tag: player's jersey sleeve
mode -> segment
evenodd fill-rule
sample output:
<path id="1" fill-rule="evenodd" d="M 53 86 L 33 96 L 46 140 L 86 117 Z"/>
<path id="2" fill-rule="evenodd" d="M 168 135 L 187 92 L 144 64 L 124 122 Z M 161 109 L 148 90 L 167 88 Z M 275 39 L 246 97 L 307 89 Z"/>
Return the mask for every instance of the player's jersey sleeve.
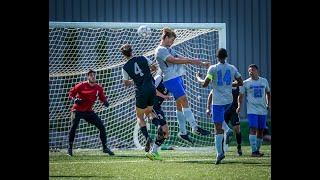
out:
<path id="1" fill-rule="evenodd" d="M 151 66 L 152 62 L 153 63 L 149 58 L 145 57 L 145 58 L 147 61 L 149 66 Z"/>
<path id="2" fill-rule="evenodd" d="M 162 79 L 161 75 L 157 75 L 154 77 L 155 81 L 155 87 L 157 88 L 159 85 Z"/>
<path id="3" fill-rule="evenodd" d="M 79 91 L 80 87 L 82 83 L 78 83 L 78 84 L 74 86 L 74 87 L 70 89 L 69 93 L 69 97 L 68 95 L 69 99 L 70 99 L 74 98 L 77 94 Z"/>
<path id="4" fill-rule="evenodd" d="M 160 48 L 159 48 L 156 55 L 157 55 L 158 59 L 161 59 L 162 61 L 166 61 L 169 56 L 172 56 L 169 52 L 167 48 L 163 47 L 162 47 Z"/>
<path id="5" fill-rule="evenodd" d="M 104 103 L 107 99 L 107 98 L 104 93 L 104 91 L 101 85 L 98 85 L 98 89 L 97 87 L 98 91 L 98 96 L 100 101 Z"/>
<path id="6" fill-rule="evenodd" d="M 209 78 L 207 79 L 213 80 L 215 78 L 214 75 L 215 70 L 215 66 L 211 65 L 213 66 L 210 66 L 207 72 L 206 78 Z"/>
<path id="7" fill-rule="evenodd" d="M 239 93 L 241 94 L 245 94 L 245 87 L 247 83 L 247 81 L 244 81 L 242 86 L 239 86 Z"/>
<path id="8" fill-rule="evenodd" d="M 265 88 L 266 92 L 270 92 L 270 89 L 269 84 L 267 80 L 268 79 L 264 79 L 266 86 L 266 90 Z"/>
<path id="9" fill-rule="evenodd" d="M 122 72 L 123 80 L 129 80 L 130 78 L 127 72 L 122 68 Z"/>
<path id="10" fill-rule="evenodd" d="M 235 73 L 234 77 L 236 78 L 240 78 L 241 76 L 240 72 L 238 70 L 235 66 L 232 65 L 233 69 L 234 69 Z"/>

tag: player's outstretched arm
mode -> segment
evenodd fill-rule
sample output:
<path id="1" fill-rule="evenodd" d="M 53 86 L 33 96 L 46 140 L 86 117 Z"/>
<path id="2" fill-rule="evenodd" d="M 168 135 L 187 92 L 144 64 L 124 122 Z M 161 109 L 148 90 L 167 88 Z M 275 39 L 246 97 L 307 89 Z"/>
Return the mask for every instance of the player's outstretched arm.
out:
<path id="1" fill-rule="evenodd" d="M 165 60 L 168 62 L 174 64 L 185 64 L 200 65 L 205 67 L 209 67 L 210 66 L 210 62 L 203 61 L 198 59 L 193 59 L 180 56 L 176 57 L 172 56 L 170 56 Z"/>
<path id="2" fill-rule="evenodd" d="M 206 113 L 208 117 L 211 117 L 211 109 L 212 99 L 212 95 L 213 91 L 210 91 L 210 92 L 207 99 L 207 108 Z"/>
<path id="3" fill-rule="evenodd" d="M 208 76 L 204 79 L 201 78 L 202 75 L 198 72 L 197 72 L 195 76 L 196 76 L 197 81 L 203 86 L 201 87 L 207 87 L 209 84 L 211 80 Z"/>
<path id="4" fill-rule="evenodd" d="M 243 102 L 243 95 L 245 94 L 241 93 L 240 93 L 238 97 L 238 108 L 237 106 L 236 112 L 239 114 L 241 110 L 240 108 Z"/>
<path id="5" fill-rule="evenodd" d="M 170 100 L 171 98 L 171 96 L 162 94 L 160 91 L 156 90 L 156 95 L 166 100 Z"/>

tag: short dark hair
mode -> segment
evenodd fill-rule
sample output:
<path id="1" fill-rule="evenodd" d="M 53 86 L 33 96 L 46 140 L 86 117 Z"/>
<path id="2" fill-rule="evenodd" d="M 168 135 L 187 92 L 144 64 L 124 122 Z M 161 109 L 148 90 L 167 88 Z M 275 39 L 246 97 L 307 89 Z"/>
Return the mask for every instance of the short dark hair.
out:
<path id="1" fill-rule="evenodd" d="M 251 64 L 247 67 L 251 68 L 249 67 L 254 68 L 258 70 L 259 70 L 257 65 L 255 64 Z"/>
<path id="2" fill-rule="evenodd" d="M 132 54 L 132 46 L 129 44 L 124 44 L 120 49 L 120 50 L 122 53 L 124 55 L 128 57 L 130 57 Z"/>
<path id="3" fill-rule="evenodd" d="M 228 57 L 228 55 L 227 50 L 223 48 L 219 48 L 217 51 L 217 55 L 216 56 L 220 59 L 224 59 Z"/>
<path id="4" fill-rule="evenodd" d="M 90 73 L 92 73 L 96 74 L 96 72 L 94 70 L 90 69 L 89 70 L 87 74 L 88 77 Z"/>

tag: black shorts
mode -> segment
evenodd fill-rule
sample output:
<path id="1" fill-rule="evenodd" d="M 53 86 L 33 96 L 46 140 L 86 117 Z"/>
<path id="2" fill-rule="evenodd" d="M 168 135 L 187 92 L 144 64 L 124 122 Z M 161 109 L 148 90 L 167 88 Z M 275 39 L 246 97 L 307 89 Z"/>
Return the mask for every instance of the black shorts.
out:
<path id="1" fill-rule="evenodd" d="M 161 108 L 155 107 L 154 110 L 158 117 L 159 121 L 160 122 L 152 122 L 155 126 L 159 126 L 158 125 L 162 126 L 166 124 L 167 124 L 166 121 L 164 114 L 164 113 Z"/>
<path id="2" fill-rule="evenodd" d="M 225 112 L 224 117 L 226 123 L 229 124 L 230 120 L 232 125 L 233 126 L 240 125 L 240 121 L 237 112 L 236 114 L 236 110 L 235 108 L 231 108 Z"/>
<path id="3" fill-rule="evenodd" d="M 136 106 L 139 108 L 144 109 L 148 107 L 146 106 L 153 106 L 156 99 L 156 90 L 153 88 L 149 88 L 151 89 L 143 90 L 136 91 Z"/>

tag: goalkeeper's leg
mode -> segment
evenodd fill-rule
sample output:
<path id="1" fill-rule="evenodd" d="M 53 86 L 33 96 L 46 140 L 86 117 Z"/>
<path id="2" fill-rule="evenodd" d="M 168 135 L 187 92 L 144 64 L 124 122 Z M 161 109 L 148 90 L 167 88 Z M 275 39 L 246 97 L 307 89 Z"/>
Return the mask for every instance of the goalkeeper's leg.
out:
<path id="1" fill-rule="evenodd" d="M 67 152 L 69 156 L 73 156 L 73 150 L 72 152 L 73 146 L 73 145 L 75 137 L 76 130 L 79 124 L 80 120 L 82 117 L 82 113 L 80 112 L 71 112 L 71 120 L 72 124 L 69 131 L 69 141 L 68 152 Z"/>
<path id="2" fill-rule="evenodd" d="M 90 112 L 86 118 L 84 119 L 91 124 L 92 124 L 98 128 L 100 133 L 100 139 L 102 144 L 103 150 L 104 153 L 108 153 L 110 155 L 114 155 L 114 154 L 107 146 L 106 130 L 104 125 L 100 118 L 98 116 L 95 112 Z"/>

